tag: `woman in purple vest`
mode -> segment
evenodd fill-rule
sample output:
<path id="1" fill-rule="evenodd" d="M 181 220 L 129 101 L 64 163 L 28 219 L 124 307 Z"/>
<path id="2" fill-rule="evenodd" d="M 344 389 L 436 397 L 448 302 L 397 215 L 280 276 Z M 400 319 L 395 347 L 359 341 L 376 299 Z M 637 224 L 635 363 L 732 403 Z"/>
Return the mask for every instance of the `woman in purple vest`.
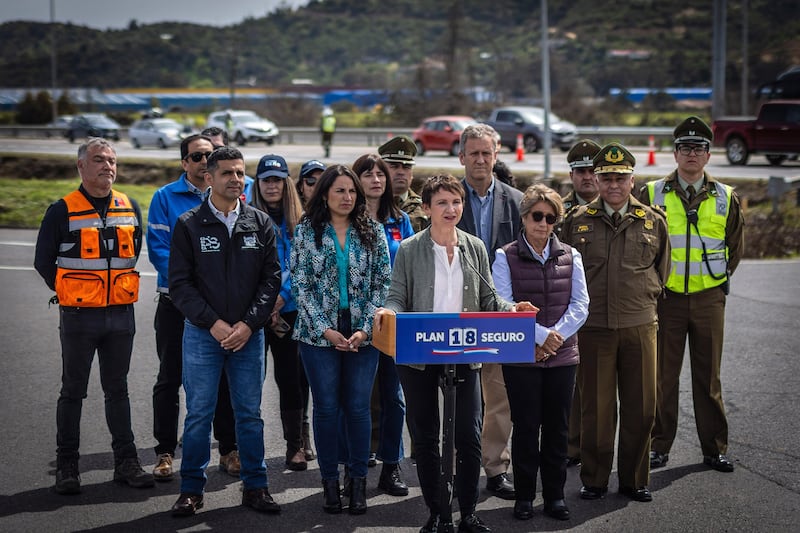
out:
<path id="1" fill-rule="evenodd" d="M 569 511 L 565 503 L 563 489 L 566 478 L 566 460 L 568 436 L 568 421 L 579 356 L 576 333 L 587 318 L 589 300 L 581 255 L 578 251 L 559 241 L 552 229 L 565 212 L 560 196 L 552 189 L 538 183 L 526 189 L 520 205 L 522 228 L 518 239 L 497 251 L 493 267 L 493 279 L 499 295 L 511 301 L 529 301 L 539 308 L 535 332 L 535 363 L 502 365 L 514 428 L 512 439 L 512 458 L 516 499 L 513 513 L 515 518 L 525 521 L 533 516 L 537 471 L 541 471 L 544 513 L 556 519 L 569 520 Z"/>

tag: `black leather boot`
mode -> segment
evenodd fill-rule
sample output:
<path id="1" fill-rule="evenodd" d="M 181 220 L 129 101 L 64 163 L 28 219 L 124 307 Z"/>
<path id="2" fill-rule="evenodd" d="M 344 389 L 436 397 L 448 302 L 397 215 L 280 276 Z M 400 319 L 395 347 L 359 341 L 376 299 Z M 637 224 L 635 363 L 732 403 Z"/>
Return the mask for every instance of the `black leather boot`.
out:
<path id="1" fill-rule="evenodd" d="M 366 477 L 351 477 L 351 489 L 349 505 L 349 513 L 352 515 L 358 515 L 365 514 L 367 510 L 366 495 Z"/>
<path id="2" fill-rule="evenodd" d="M 342 505 L 340 493 L 339 482 L 338 478 L 333 480 L 322 480 L 324 501 L 323 509 L 326 513 L 333 514 L 340 514 L 342 511 Z"/>
<path id="3" fill-rule="evenodd" d="M 306 461 L 311 461 L 316 459 L 316 455 L 313 450 L 310 435 L 310 426 L 308 422 L 302 422 L 302 435 L 303 445 Z"/>
<path id="4" fill-rule="evenodd" d="M 284 436 L 287 446 L 285 465 L 287 469 L 294 471 L 301 471 L 306 470 L 307 466 L 305 455 L 302 433 L 302 408 L 295 410 L 282 410 L 281 414 Z"/>

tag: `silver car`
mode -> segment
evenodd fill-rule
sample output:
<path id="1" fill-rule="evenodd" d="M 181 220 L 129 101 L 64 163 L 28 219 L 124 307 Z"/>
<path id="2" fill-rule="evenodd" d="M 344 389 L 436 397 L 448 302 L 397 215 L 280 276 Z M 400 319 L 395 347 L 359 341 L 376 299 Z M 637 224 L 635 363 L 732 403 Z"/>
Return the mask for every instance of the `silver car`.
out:
<path id="1" fill-rule="evenodd" d="M 183 138 L 183 126 L 174 120 L 165 118 L 147 118 L 136 121 L 129 129 L 129 138 L 131 143 L 134 148 L 141 148 L 145 146 L 152 146 L 164 149 L 180 143 Z"/>

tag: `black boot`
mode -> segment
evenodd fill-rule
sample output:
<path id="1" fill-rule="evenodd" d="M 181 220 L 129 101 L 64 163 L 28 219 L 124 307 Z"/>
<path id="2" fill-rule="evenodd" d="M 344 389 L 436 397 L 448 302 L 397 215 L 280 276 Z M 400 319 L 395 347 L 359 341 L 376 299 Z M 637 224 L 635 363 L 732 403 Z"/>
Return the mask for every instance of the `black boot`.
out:
<path id="1" fill-rule="evenodd" d="M 395 496 L 406 496 L 409 492 L 407 485 L 402 480 L 400 474 L 400 464 L 393 464 L 383 463 L 383 465 L 378 484 L 378 488 L 390 495 Z"/>
<path id="2" fill-rule="evenodd" d="M 339 484 L 339 480 L 322 480 L 324 501 L 323 509 L 326 513 L 333 514 L 340 514 L 342 511 L 342 505 Z"/>
<path id="3" fill-rule="evenodd" d="M 352 515 L 358 515 L 365 514 L 367 510 L 366 495 L 366 477 L 353 477 L 351 480 L 351 488 L 349 506 L 349 513 Z"/>
<path id="4" fill-rule="evenodd" d="M 302 471 L 307 469 L 307 463 L 303 446 L 302 425 L 302 409 L 280 411 L 284 435 L 287 445 L 285 464 L 286 468 L 293 471 Z"/>
<path id="5" fill-rule="evenodd" d="M 316 459 L 316 455 L 313 450 L 311 441 L 310 436 L 310 427 L 308 422 L 302 422 L 302 434 L 303 446 L 306 462 L 311 461 Z"/>

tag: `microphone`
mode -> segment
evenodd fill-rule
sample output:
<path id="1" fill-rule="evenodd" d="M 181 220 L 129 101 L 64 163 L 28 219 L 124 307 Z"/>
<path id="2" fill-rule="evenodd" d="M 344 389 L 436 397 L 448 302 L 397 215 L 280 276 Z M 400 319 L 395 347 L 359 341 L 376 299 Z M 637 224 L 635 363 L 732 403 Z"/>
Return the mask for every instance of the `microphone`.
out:
<path id="1" fill-rule="evenodd" d="M 480 279 L 492 292 L 495 296 L 496 300 L 500 298 L 493 284 L 489 283 L 481 273 L 476 266 L 474 266 L 467 256 L 466 252 L 466 248 L 464 244 L 459 244 L 458 247 L 460 251 L 460 255 L 463 259 L 462 264 L 465 263 L 477 274 Z"/>

